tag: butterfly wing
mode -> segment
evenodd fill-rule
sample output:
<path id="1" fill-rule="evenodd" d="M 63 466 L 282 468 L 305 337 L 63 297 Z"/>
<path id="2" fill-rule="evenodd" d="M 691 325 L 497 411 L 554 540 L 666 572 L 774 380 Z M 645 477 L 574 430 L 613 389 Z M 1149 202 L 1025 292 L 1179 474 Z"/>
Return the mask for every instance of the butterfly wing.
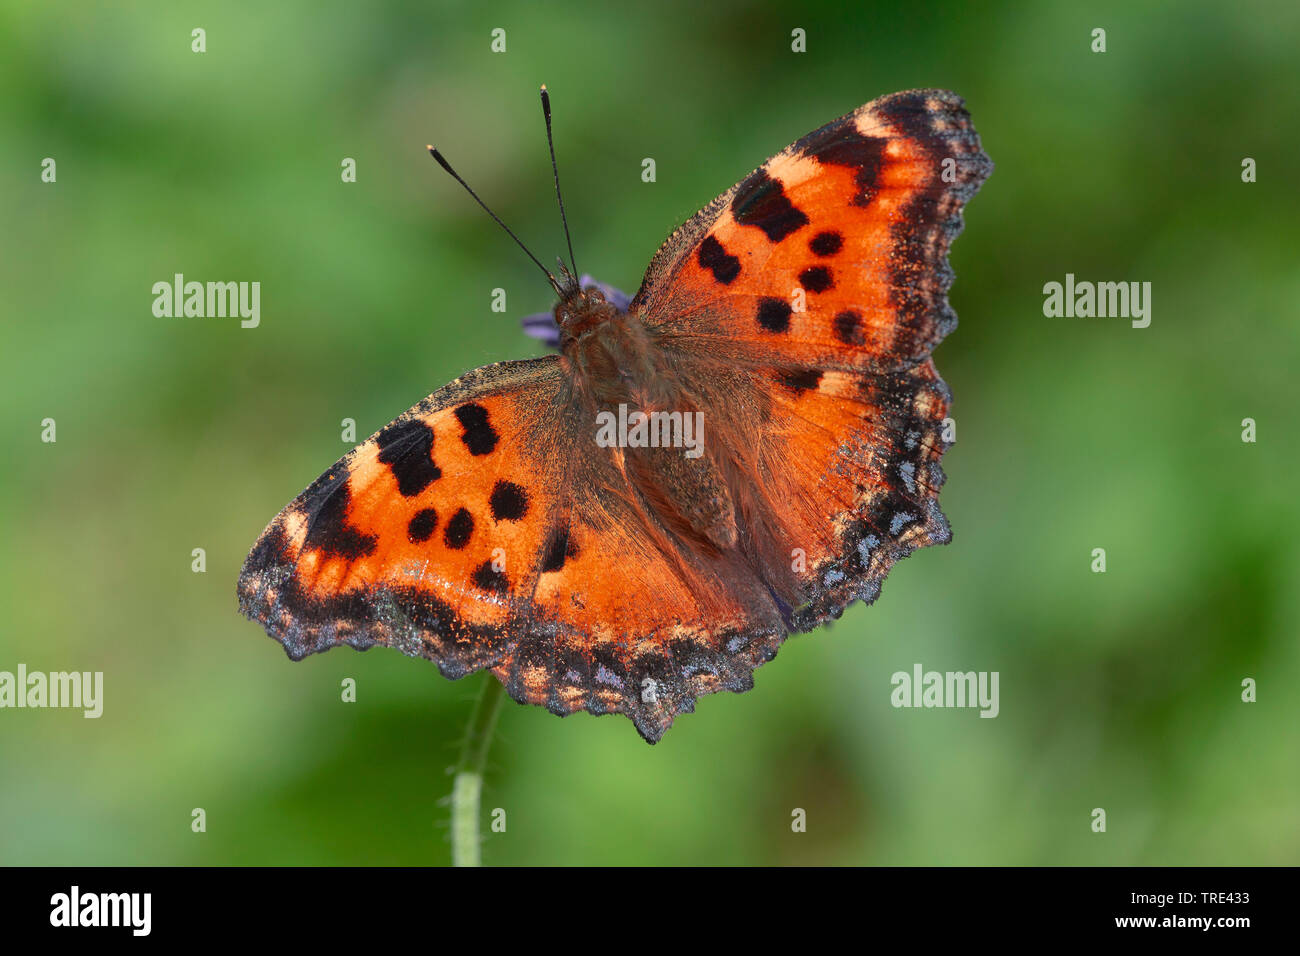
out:
<path id="1" fill-rule="evenodd" d="M 264 625 L 294 659 L 344 643 L 362 650 L 377 643 L 435 661 L 444 675 L 454 678 L 499 661 L 517 637 L 544 552 L 550 513 L 556 508 L 563 456 L 545 437 L 559 434 L 569 380 L 555 357 L 503 363 L 476 370 L 442 388 L 343 457 L 293 501 L 265 529 L 246 560 L 237 583 L 241 612 Z"/>
<path id="2" fill-rule="evenodd" d="M 950 540 L 949 527 L 937 504 L 950 394 L 930 359 L 930 351 L 957 323 L 946 297 L 953 278 L 946 253 L 962 226 L 962 208 L 993 169 L 960 98 L 946 91 L 920 90 L 885 96 L 817 130 L 769 160 L 674 233 L 656 255 L 632 306 L 672 364 L 715 416 L 714 433 L 730 435 L 744 474 L 755 476 L 746 505 L 755 570 L 788 612 L 791 629 L 806 630 L 836 616 L 855 599 L 874 600 L 891 565 L 917 547 Z"/>
<path id="3" fill-rule="evenodd" d="M 433 661 L 449 679 L 490 667 L 515 699 L 561 713 L 627 713 L 647 739 L 655 741 L 698 694 L 726 687 L 739 691 L 753 684 L 742 658 L 770 656 L 783 633 L 778 615 L 753 611 L 763 596 L 751 575 L 710 567 L 678 546 L 629 479 L 620 453 L 596 448 L 593 425 L 572 395 L 573 381 L 559 356 L 480 368 L 439 390 L 343 457 L 283 510 L 264 531 L 246 559 L 237 585 L 241 611 L 279 640 L 293 660 L 343 644 L 362 650 L 378 644 Z M 691 642 L 674 637 L 689 629 Z"/>
<path id="4" fill-rule="evenodd" d="M 737 369 L 694 355 L 678 369 L 684 388 L 703 397 L 714 440 L 733 450 L 740 537 L 735 548 L 714 553 L 694 546 L 666 527 L 615 458 L 575 457 L 581 470 L 571 473 L 572 497 L 558 523 L 563 535 L 534 594 L 533 623 L 492 670 L 516 700 L 545 706 L 553 712 L 624 713 L 652 744 L 703 695 L 725 690 L 741 692 L 753 687 L 753 670 L 773 658 L 787 633 L 813 629 L 857 599 L 874 600 L 891 565 L 917 547 L 948 540 L 947 525 L 937 507 L 947 390 L 928 361 L 905 371 L 868 378 L 857 373 L 825 372 L 815 382 L 769 371 Z"/>
<path id="5" fill-rule="evenodd" d="M 921 362 L 957 322 L 945 296 L 953 278 L 946 259 L 949 246 L 962 229 L 962 208 L 992 170 L 960 97 L 947 91 L 919 90 L 884 96 L 802 138 L 760 167 L 677 230 L 655 256 L 631 307 L 668 343 L 684 349 L 734 356 L 746 362 L 812 369 L 893 370 Z"/>
<path id="6" fill-rule="evenodd" d="M 752 687 L 752 669 L 773 656 L 787 630 L 772 598 L 739 555 L 707 556 L 682 543 L 661 521 L 629 475 L 622 455 L 592 455 L 590 438 L 587 453 L 574 456 L 568 482 L 569 498 L 553 525 L 551 542 L 533 598 L 530 622 L 508 654 L 492 668 L 514 700 L 540 705 L 561 716 L 583 709 L 595 714 L 620 713 L 629 716 L 647 742 L 657 742 L 679 713 L 692 711 L 697 697 L 721 690 L 743 691 Z"/>

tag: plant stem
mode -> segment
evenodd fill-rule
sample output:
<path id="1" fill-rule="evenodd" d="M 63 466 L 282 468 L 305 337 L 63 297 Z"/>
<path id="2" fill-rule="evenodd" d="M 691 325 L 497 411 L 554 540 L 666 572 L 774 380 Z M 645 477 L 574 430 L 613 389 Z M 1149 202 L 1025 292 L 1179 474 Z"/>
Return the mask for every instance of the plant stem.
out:
<path id="1" fill-rule="evenodd" d="M 505 695 L 503 685 L 490 674 L 485 674 L 483 687 L 474 709 L 455 771 L 451 800 L 451 826 L 452 860 L 454 866 L 477 866 L 481 865 L 480 814 L 480 802 L 485 764 L 500 706 Z"/>

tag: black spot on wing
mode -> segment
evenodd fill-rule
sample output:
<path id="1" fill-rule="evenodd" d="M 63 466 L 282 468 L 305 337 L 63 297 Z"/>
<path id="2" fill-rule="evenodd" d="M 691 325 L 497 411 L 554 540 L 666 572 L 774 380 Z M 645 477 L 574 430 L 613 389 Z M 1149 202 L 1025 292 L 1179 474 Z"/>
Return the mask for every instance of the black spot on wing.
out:
<path id="1" fill-rule="evenodd" d="M 782 299 L 767 297 L 760 300 L 756 315 L 757 322 L 763 329 L 773 332 L 784 332 L 788 330 L 792 309 L 789 303 Z"/>
<path id="2" fill-rule="evenodd" d="M 528 509 L 528 497 L 524 488 L 519 485 L 508 481 L 500 480 L 496 482 L 490 497 L 490 505 L 493 516 L 497 521 L 504 520 L 517 521 L 525 515 Z"/>
<path id="3" fill-rule="evenodd" d="M 491 561 L 485 561 L 474 571 L 473 580 L 476 586 L 483 590 L 496 593 L 502 593 L 508 590 L 508 582 L 504 572 L 496 570 Z"/>
<path id="4" fill-rule="evenodd" d="M 804 371 L 784 371 L 778 372 L 778 377 L 782 385 L 791 390 L 797 392 L 817 389 L 823 374 L 820 370 L 806 370 Z"/>
<path id="5" fill-rule="evenodd" d="M 562 569 L 567 559 L 575 558 L 578 553 L 578 547 L 570 532 L 570 528 L 566 527 L 554 529 L 549 538 L 543 556 L 541 569 L 543 573 L 553 572 Z"/>
<path id="6" fill-rule="evenodd" d="M 305 491 L 303 505 L 309 516 L 304 547 L 349 560 L 354 560 L 372 553 L 377 543 L 377 537 L 362 533 L 348 522 L 350 495 L 347 471 L 341 469 L 321 476 Z"/>
<path id="7" fill-rule="evenodd" d="M 411 497 L 417 495 L 441 476 L 441 471 L 432 459 L 434 436 L 433 430 L 423 421 L 417 418 L 393 423 L 379 433 L 376 440 L 379 448 L 378 461 L 388 465 L 397 482 L 402 496 Z"/>
<path id="8" fill-rule="evenodd" d="M 408 538 L 413 543 L 421 543 L 428 540 L 432 536 L 437 524 L 437 512 L 431 508 L 425 508 L 418 511 L 408 524 Z"/>
<path id="9" fill-rule="evenodd" d="M 708 235 L 701 244 L 697 256 L 700 266 L 711 271 L 717 281 L 725 285 L 730 284 L 740 273 L 740 263 L 738 258 L 729 254 L 715 237 Z"/>
<path id="10" fill-rule="evenodd" d="M 845 123 L 827 141 L 807 147 L 805 154 L 824 164 L 843 166 L 855 170 L 854 179 L 857 191 L 851 203 L 856 206 L 867 206 L 873 197 L 884 159 L 885 140 L 861 135 L 851 121 Z"/>
<path id="11" fill-rule="evenodd" d="M 759 169 L 739 185 L 731 203 L 732 216 L 738 224 L 759 227 L 772 242 L 779 242 L 789 235 L 809 222 L 808 217 L 793 205 L 785 194 L 780 182 L 769 177 L 765 170 Z"/>
<path id="12" fill-rule="evenodd" d="M 934 126 L 935 115 L 928 106 L 930 95 L 927 91 L 913 90 L 887 97 L 877 107 L 880 116 L 905 136 L 922 137 L 930 135 Z M 941 105 L 949 110 L 956 104 L 948 102 Z"/>
<path id="13" fill-rule="evenodd" d="M 474 530 L 474 521 L 470 513 L 463 507 L 455 512 L 444 530 L 444 542 L 450 549 L 459 550 L 466 546 Z"/>
<path id="14" fill-rule="evenodd" d="M 814 254 L 825 257 L 833 255 L 841 250 L 843 243 L 843 237 L 840 233 L 833 231 L 824 231 L 819 233 L 810 240 L 809 247 Z"/>
<path id="15" fill-rule="evenodd" d="M 482 406 L 475 403 L 468 403 L 458 407 L 454 413 L 463 428 L 462 440 L 473 456 L 484 455 L 492 452 L 498 441 L 498 436 L 489 421 L 487 410 Z"/>
<path id="16" fill-rule="evenodd" d="M 836 315 L 833 320 L 833 328 L 836 338 L 845 343 L 853 345 L 863 345 L 865 341 L 862 331 L 860 315 L 852 310 L 844 310 Z"/>
<path id="17" fill-rule="evenodd" d="M 808 291 L 816 293 L 821 293 L 833 287 L 833 282 L 829 268 L 822 266 L 815 266 L 804 269 L 800 274 L 799 280 L 802 287 Z"/>

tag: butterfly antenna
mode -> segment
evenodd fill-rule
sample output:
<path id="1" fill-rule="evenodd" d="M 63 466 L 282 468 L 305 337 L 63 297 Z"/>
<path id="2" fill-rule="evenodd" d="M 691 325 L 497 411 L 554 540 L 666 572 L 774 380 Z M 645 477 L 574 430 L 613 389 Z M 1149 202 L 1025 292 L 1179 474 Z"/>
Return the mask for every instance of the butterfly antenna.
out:
<path id="1" fill-rule="evenodd" d="M 493 212 L 455 170 L 451 166 L 438 149 L 430 144 L 427 149 L 431 155 L 447 173 L 453 177 L 500 227 L 506 232 L 545 275 L 550 285 L 561 298 L 565 298 L 565 292 L 555 277 L 524 244 L 514 232 Z"/>
<path id="2" fill-rule="evenodd" d="M 569 253 L 569 262 L 574 280 L 576 284 L 578 274 L 574 257 L 571 238 L 561 192 L 552 134 L 552 123 L 549 93 L 544 83 L 540 90 L 541 101 L 545 119 L 549 150 L 552 163 L 556 194 Z"/>

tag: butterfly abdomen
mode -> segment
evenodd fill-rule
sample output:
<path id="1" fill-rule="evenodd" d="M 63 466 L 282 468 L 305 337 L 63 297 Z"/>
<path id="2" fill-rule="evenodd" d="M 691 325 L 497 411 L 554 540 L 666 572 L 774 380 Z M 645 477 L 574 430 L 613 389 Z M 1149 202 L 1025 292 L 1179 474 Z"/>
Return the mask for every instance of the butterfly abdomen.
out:
<path id="1" fill-rule="evenodd" d="M 720 551 L 735 547 L 738 536 L 735 506 L 732 493 L 720 469 L 708 453 L 692 459 L 681 449 L 671 448 L 631 449 L 627 457 L 628 469 L 638 488 L 663 519 L 686 539 Z"/>

